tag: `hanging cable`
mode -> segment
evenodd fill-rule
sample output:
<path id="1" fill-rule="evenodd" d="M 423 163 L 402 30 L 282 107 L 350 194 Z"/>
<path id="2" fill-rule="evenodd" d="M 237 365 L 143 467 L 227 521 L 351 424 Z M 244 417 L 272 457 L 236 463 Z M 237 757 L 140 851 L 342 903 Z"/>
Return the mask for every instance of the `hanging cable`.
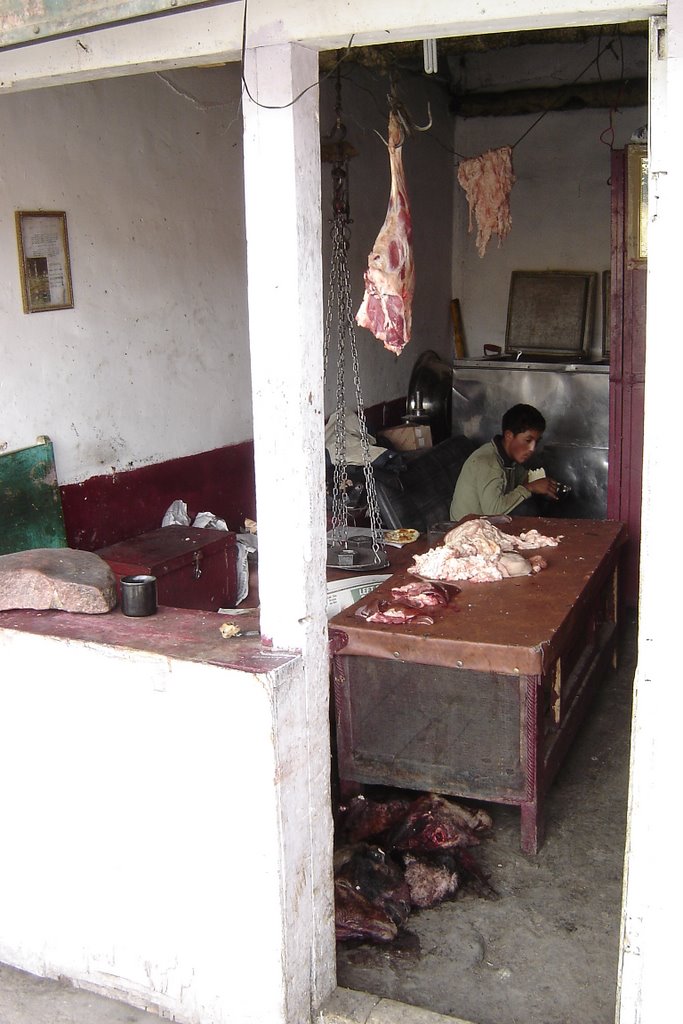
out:
<path id="1" fill-rule="evenodd" d="M 356 33 L 352 34 L 344 51 L 336 63 L 326 74 L 303 89 L 291 100 L 283 104 L 268 104 L 262 103 L 255 99 L 248 86 L 245 75 L 245 64 L 248 0 L 244 0 L 241 52 L 241 77 L 244 88 L 251 101 L 257 106 L 265 109 L 276 110 L 289 108 L 297 102 L 310 90 L 317 87 L 334 73 L 350 51 Z"/>
<path id="2" fill-rule="evenodd" d="M 598 63 L 603 54 L 608 50 L 613 50 L 613 40 L 611 40 L 584 69 L 568 84 L 573 85 L 588 72 L 592 66 Z M 552 105 L 540 114 L 540 115 L 518 139 L 511 147 L 514 150 L 519 143 L 535 128 L 546 115 L 556 109 L 556 105 Z"/>

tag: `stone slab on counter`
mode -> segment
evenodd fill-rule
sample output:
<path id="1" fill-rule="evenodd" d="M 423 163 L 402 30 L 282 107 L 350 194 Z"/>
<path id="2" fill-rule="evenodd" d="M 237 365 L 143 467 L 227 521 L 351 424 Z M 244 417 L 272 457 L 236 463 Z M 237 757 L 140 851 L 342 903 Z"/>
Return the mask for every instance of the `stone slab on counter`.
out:
<path id="1" fill-rule="evenodd" d="M 0 556 L 0 610 L 19 609 L 50 609 L 89 614 L 100 614 L 108 612 L 115 606 L 117 601 L 114 575 L 106 562 L 94 553 L 66 548 L 36 548 Z"/>

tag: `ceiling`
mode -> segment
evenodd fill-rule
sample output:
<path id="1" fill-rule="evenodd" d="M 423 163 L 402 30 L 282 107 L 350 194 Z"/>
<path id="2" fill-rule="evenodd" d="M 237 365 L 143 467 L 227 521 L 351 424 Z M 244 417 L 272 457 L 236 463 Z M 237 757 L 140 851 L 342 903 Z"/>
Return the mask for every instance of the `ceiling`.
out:
<path id="1" fill-rule="evenodd" d="M 466 88 L 461 68 L 470 59 L 496 55 L 520 47 L 525 47 L 523 62 L 526 67 L 534 62 L 533 50 L 555 46 L 580 46 L 594 42 L 597 47 L 614 39 L 616 47 L 641 45 L 645 59 L 647 54 L 648 24 L 645 20 L 617 25 L 583 27 L 510 33 L 497 33 L 438 39 L 438 72 L 429 76 L 449 92 L 451 112 L 464 117 L 531 113 L 547 109 L 550 103 L 555 110 L 638 106 L 647 104 L 647 74 L 642 69 L 631 75 L 616 75 L 610 80 L 599 77 L 593 81 L 577 81 L 564 85 L 548 84 L 531 87 L 499 87 L 490 91 Z M 351 63 L 385 74 L 425 74 L 422 39 L 403 43 L 353 47 L 343 57 L 344 64 Z M 320 69 L 322 73 L 332 71 L 342 54 L 336 50 L 320 53 Z"/>

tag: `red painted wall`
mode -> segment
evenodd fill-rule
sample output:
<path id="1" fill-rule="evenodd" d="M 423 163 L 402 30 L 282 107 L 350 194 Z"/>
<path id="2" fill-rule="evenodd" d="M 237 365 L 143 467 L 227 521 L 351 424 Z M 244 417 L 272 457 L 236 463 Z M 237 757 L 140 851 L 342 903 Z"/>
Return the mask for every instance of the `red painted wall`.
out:
<path id="1" fill-rule="evenodd" d="M 228 528 L 243 533 L 244 517 L 255 518 L 255 493 L 253 441 L 246 442 L 124 472 L 94 477 L 77 484 L 65 485 L 60 488 L 68 543 L 70 547 L 92 550 L 135 536 L 161 526 L 163 516 L 172 501 L 179 498 L 186 502 L 191 520 L 200 512 L 209 511 L 226 521 Z"/>
<path id="2" fill-rule="evenodd" d="M 186 502 L 191 520 L 200 512 L 208 511 L 225 520 L 229 529 L 243 533 L 245 517 L 256 519 L 256 510 L 253 441 L 249 441 L 124 472 L 93 477 L 80 483 L 60 486 L 68 546 L 84 550 L 94 550 L 141 534 L 161 526 L 163 515 L 176 498 Z M 367 428 L 373 434 L 383 427 L 397 425 L 405 412 L 406 400 L 402 397 L 366 409 Z"/>

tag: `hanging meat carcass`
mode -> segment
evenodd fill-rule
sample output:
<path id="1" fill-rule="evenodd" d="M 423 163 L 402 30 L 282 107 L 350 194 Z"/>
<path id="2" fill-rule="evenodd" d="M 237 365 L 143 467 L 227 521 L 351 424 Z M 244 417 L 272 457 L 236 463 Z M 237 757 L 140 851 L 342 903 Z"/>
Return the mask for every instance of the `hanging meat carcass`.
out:
<path id="1" fill-rule="evenodd" d="M 509 145 L 495 150 L 489 150 L 480 156 L 462 161 L 458 168 L 458 182 L 465 191 L 469 207 L 469 232 L 473 229 L 473 213 L 477 223 L 477 233 L 476 244 L 480 257 L 483 257 L 492 233 L 497 233 L 500 244 L 510 231 L 511 219 L 509 200 L 511 190 L 515 180 L 512 167 L 512 150 Z"/>
<path id="2" fill-rule="evenodd" d="M 386 218 L 368 258 L 368 268 L 365 274 L 365 294 L 355 319 L 358 325 L 366 328 L 391 351 L 399 355 L 411 338 L 412 304 L 414 290 L 414 267 L 412 247 L 412 225 L 402 157 L 402 145 L 405 133 L 398 115 L 392 110 L 389 116 L 388 146 L 391 176 L 391 189 Z"/>

